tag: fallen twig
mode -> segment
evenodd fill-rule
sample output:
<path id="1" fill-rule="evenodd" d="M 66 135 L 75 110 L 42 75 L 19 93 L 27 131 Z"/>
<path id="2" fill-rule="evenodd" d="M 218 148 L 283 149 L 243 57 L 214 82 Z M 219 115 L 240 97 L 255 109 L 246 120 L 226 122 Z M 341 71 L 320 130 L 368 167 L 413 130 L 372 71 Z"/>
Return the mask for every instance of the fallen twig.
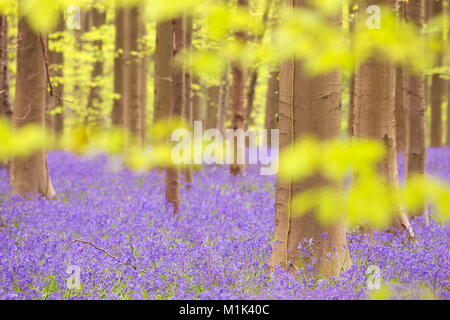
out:
<path id="1" fill-rule="evenodd" d="M 76 242 L 79 242 L 84 244 L 88 244 L 94 247 L 94 248 L 103 252 L 107 255 L 115 260 L 119 260 L 114 256 L 109 253 L 109 252 L 104 249 L 99 247 L 93 243 L 89 241 L 86 241 L 75 239 L 69 244 L 72 244 Z"/>

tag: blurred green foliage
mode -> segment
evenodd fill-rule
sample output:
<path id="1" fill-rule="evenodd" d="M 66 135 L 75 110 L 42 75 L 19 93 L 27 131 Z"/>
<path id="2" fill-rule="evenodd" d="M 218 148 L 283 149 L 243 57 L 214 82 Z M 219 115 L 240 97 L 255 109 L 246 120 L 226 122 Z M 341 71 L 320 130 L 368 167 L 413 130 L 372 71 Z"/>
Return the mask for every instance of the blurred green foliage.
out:
<path id="1" fill-rule="evenodd" d="M 286 181 L 303 181 L 319 174 L 329 183 L 325 186 L 313 187 L 293 197 L 292 210 L 293 214 L 302 215 L 313 209 L 317 212 L 318 218 L 322 223 L 330 223 L 341 220 L 345 212 L 345 220 L 352 226 L 363 225 L 368 222 L 372 226 L 379 229 L 388 227 L 399 210 L 416 211 L 424 205 L 429 205 L 435 208 L 437 213 L 444 219 L 448 219 L 450 215 L 450 189 L 448 184 L 433 178 L 416 175 L 408 178 L 403 186 L 394 185 L 386 183 L 380 176 L 377 169 L 385 154 L 383 144 L 373 141 L 354 138 L 350 141 L 333 140 L 325 142 L 320 142 L 310 137 L 299 140 L 292 148 L 286 148 L 280 155 L 279 176 Z M 348 182 L 342 186 L 343 181 Z"/>

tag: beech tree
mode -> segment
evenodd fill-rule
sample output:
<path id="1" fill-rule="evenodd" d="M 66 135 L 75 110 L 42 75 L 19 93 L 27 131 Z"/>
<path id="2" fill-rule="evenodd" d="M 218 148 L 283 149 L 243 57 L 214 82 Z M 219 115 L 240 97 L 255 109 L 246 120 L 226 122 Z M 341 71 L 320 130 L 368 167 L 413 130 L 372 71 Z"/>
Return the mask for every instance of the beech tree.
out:
<path id="1" fill-rule="evenodd" d="M 216 128 L 217 124 L 218 116 L 217 118 L 218 112 L 218 108 L 220 104 L 221 90 L 221 84 L 217 84 L 211 86 L 207 88 L 207 102 L 205 120 L 205 129 Z"/>
<path id="2" fill-rule="evenodd" d="M 0 119 L 4 118 L 5 119 L 10 120 L 12 113 L 12 104 L 10 94 L 9 81 L 8 58 L 8 21 L 6 15 L 0 15 Z M 6 163 L 0 161 L 0 167 Z"/>
<path id="3" fill-rule="evenodd" d="M 184 116 L 186 121 L 191 125 L 193 124 L 193 110 L 192 87 L 192 79 L 191 74 L 192 70 L 185 68 L 185 91 L 184 112 Z M 186 49 L 192 49 L 193 25 L 193 18 L 190 16 L 186 16 L 184 20 L 185 28 L 185 45 L 184 45 Z M 193 182 L 193 174 L 191 165 L 187 165 L 184 169 L 184 182 L 188 184 Z"/>
<path id="4" fill-rule="evenodd" d="M 407 71 L 403 78 L 405 91 L 404 95 L 406 110 L 406 132 L 407 136 L 406 145 L 406 176 L 409 177 L 414 174 L 425 174 L 426 162 L 426 151 L 427 147 L 426 142 L 426 103 L 425 78 L 424 74 L 411 73 Z M 414 0 L 407 3 L 404 7 L 405 12 L 404 17 L 408 23 L 416 23 L 419 27 L 423 25 L 425 17 L 425 4 L 423 0 Z M 425 214 L 426 219 L 428 216 L 425 206 L 417 211 L 410 214 L 414 216 Z"/>
<path id="5" fill-rule="evenodd" d="M 124 72 L 125 64 L 124 60 L 125 44 L 126 46 L 125 39 L 126 38 L 125 31 L 125 10 L 120 7 L 115 7 L 115 18 L 114 22 L 115 26 L 115 47 L 114 70 L 114 93 L 115 95 L 111 114 L 112 126 L 123 126 L 124 124 L 123 120 L 124 108 Z"/>
<path id="6" fill-rule="evenodd" d="M 406 116 L 407 114 L 405 109 L 406 107 L 405 103 L 406 101 L 404 97 L 405 91 L 403 78 L 404 74 L 404 69 L 401 67 L 396 67 L 396 78 L 395 101 L 395 118 L 396 140 L 396 147 L 397 151 L 406 152 L 406 139 L 408 135 L 406 131 L 407 130 L 406 121 Z"/>
<path id="7" fill-rule="evenodd" d="M 447 105 L 446 124 L 446 135 L 445 142 L 446 146 L 450 146 L 450 80 L 446 80 L 447 101 Z M 447 9 L 446 13 L 449 14 L 450 12 L 450 4 L 447 0 Z"/>
<path id="8" fill-rule="evenodd" d="M 45 127 L 45 100 L 47 80 L 47 74 L 44 61 L 44 53 L 46 50 L 45 37 L 33 31 L 25 17 L 20 17 L 18 24 L 17 51 L 17 66 L 16 89 L 12 119 L 13 123 L 16 127 L 20 127 L 33 123 Z M 46 151 L 40 150 L 25 158 L 15 158 L 11 161 L 10 172 L 10 183 L 11 193 L 26 196 L 30 194 L 38 194 L 51 199 L 55 194 L 48 172 Z M 21 12 L 22 1 L 19 1 L 19 15 Z"/>
<path id="9" fill-rule="evenodd" d="M 155 77 L 154 82 L 155 88 L 154 111 L 154 123 L 168 117 L 170 109 L 172 93 L 172 70 L 173 40 L 172 32 L 173 32 L 172 22 L 169 21 L 158 22 L 156 28 L 155 66 Z"/>
<path id="10" fill-rule="evenodd" d="M 226 112 L 228 110 L 229 94 L 228 86 L 229 78 L 229 70 L 228 65 L 224 74 L 221 79 L 220 89 L 219 104 L 217 114 L 217 128 L 224 134 L 225 134 L 225 130 Z"/>
<path id="11" fill-rule="evenodd" d="M 349 92 L 349 101 L 347 119 L 347 135 L 349 138 L 353 136 L 353 132 L 354 128 L 353 129 L 354 117 L 354 108 L 355 86 L 355 74 L 353 71 L 350 75 L 348 88 Z M 357 12 L 355 4 L 356 4 L 356 0 L 350 0 L 348 4 L 349 14 L 349 29 L 350 35 L 354 30 L 356 20 L 356 16 Z M 350 40 L 352 44 L 352 46 L 354 41 Z"/>
<path id="12" fill-rule="evenodd" d="M 355 74 L 355 81 L 354 122 L 353 127 L 355 136 L 379 141 L 384 145 L 387 153 L 379 165 L 379 173 L 383 181 L 395 187 L 399 185 L 396 147 L 395 112 L 396 69 L 392 62 L 386 61 L 381 61 L 374 57 L 370 57 L 360 65 Z M 398 208 L 394 226 L 400 228 L 407 228 L 412 236 L 413 234 L 408 219 L 404 211 Z M 380 6 L 393 4 L 390 0 L 380 0 L 376 1 L 361 1 L 362 8 L 375 4 Z"/>
<path id="13" fill-rule="evenodd" d="M 448 79 L 447 82 L 447 106 L 446 125 L 446 145 L 449 146 L 450 146 L 450 107 L 450 82 Z"/>
<path id="14" fill-rule="evenodd" d="M 247 127 L 254 124 L 254 120 L 252 116 L 254 105 L 255 92 L 258 79 L 258 70 L 253 70 L 251 73 L 246 98 L 247 103 L 246 106 L 246 120 L 247 118 L 246 127 Z"/>
<path id="15" fill-rule="evenodd" d="M 203 102 L 202 97 L 202 86 L 199 77 L 193 77 L 192 82 L 192 111 L 193 121 L 201 121 L 202 119 L 202 106 Z"/>
<path id="16" fill-rule="evenodd" d="M 278 128 L 278 122 L 277 118 L 279 102 L 279 69 L 278 69 L 271 72 L 268 82 L 268 86 L 266 100 L 265 126 L 268 131 L 269 134 L 270 130 Z M 271 135 L 270 133 L 267 137 L 267 142 L 268 146 L 272 146 Z"/>
<path id="17" fill-rule="evenodd" d="M 143 16 L 140 20 L 139 31 L 140 51 L 141 55 L 140 60 L 140 70 L 139 74 L 140 80 L 139 89 L 140 121 L 141 119 L 140 128 L 141 133 L 140 138 L 141 145 L 144 147 L 147 142 L 147 118 L 148 96 L 147 92 L 148 74 L 148 70 L 149 58 L 148 49 L 146 41 L 147 33 L 147 25 Z M 142 4 L 140 9 L 143 14 L 145 8 Z"/>
<path id="18" fill-rule="evenodd" d="M 352 137 L 354 133 L 354 127 L 353 129 L 354 121 L 354 109 L 355 85 L 355 75 L 351 73 L 349 81 L 349 102 L 347 120 L 347 133 L 348 137 Z"/>
<path id="19" fill-rule="evenodd" d="M 88 97 L 86 122 L 92 124 L 97 127 L 101 127 L 104 123 L 101 106 L 102 102 L 101 89 L 101 81 L 103 77 L 103 60 L 104 58 L 102 52 L 102 40 L 98 38 L 93 44 L 96 50 L 96 54 L 91 75 L 91 85 Z M 105 24 L 106 18 L 106 12 L 103 12 L 94 7 L 91 11 L 91 17 L 93 30 L 98 30 L 101 26 Z"/>
<path id="20" fill-rule="evenodd" d="M 4 15 L 0 15 L 0 117 L 10 118 L 12 113 L 12 103 L 10 94 L 9 81 L 8 58 L 8 18 Z"/>
<path id="21" fill-rule="evenodd" d="M 431 85 L 431 116 L 430 145 L 433 147 L 440 147 L 442 144 L 442 101 L 444 86 L 443 88 L 444 83 L 439 73 L 432 74 Z M 442 1 L 438 0 L 439 1 L 434 0 L 430 9 L 430 18 L 442 14 Z M 442 53 L 438 55 L 438 66 L 442 65 L 443 59 Z"/>
<path id="22" fill-rule="evenodd" d="M 125 56 L 124 87 L 125 91 L 124 100 L 124 126 L 137 142 L 141 136 L 141 130 L 140 83 L 140 69 L 141 65 L 139 56 L 137 54 L 139 51 L 139 46 L 140 16 L 140 10 L 138 5 L 125 8 L 125 28 L 128 41 L 125 52 Z"/>
<path id="23" fill-rule="evenodd" d="M 231 129 L 235 131 L 239 129 L 245 130 L 245 119 L 246 115 L 245 100 L 246 77 L 247 72 L 245 67 L 238 62 L 232 62 L 232 86 L 231 90 L 232 102 L 232 106 L 233 110 L 232 115 Z M 237 164 L 237 139 L 235 136 L 234 141 L 234 163 L 230 165 L 230 173 L 235 176 L 241 173 L 244 169 L 244 164 Z M 246 32 L 243 30 L 236 32 L 236 38 L 244 43 L 247 38 Z M 248 0 L 238 0 L 237 4 L 243 8 L 248 8 Z"/>
<path id="24" fill-rule="evenodd" d="M 63 52 L 58 47 L 58 50 L 49 48 L 48 53 L 49 66 L 52 78 L 52 96 L 49 91 L 46 96 L 46 109 L 51 110 L 59 108 L 58 112 L 50 116 L 47 112 L 48 122 L 56 135 L 62 135 L 64 128 L 64 86 L 63 79 L 64 57 Z M 59 22 L 55 30 L 56 36 L 49 40 L 49 46 L 52 41 L 58 42 L 63 39 L 64 25 L 64 16 L 61 14 L 59 18 Z M 56 77 L 59 81 L 53 81 Z"/>
<path id="25" fill-rule="evenodd" d="M 292 197 L 315 187 L 323 186 L 330 183 L 322 176 L 317 174 L 307 179 L 296 182 L 277 179 L 276 188 L 275 219 L 275 240 L 270 263 L 272 267 L 277 265 L 294 271 L 300 267 L 300 259 L 303 265 L 312 264 L 319 273 L 324 276 L 336 275 L 350 267 L 351 261 L 348 253 L 344 222 L 342 212 L 342 219 L 338 218 L 335 223 L 328 225 L 321 224 L 316 216 L 316 212 L 312 210 L 301 216 L 296 215 L 295 207 L 291 206 Z M 341 75 L 339 71 L 334 71 L 327 74 L 316 76 L 309 76 L 301 61 L 293 59 L 282 63 L 280 73 L 279 131 L 280 139 L 280 149 L 292 146 L 293 142 L 304 137 L 311 135 L 322 141 L 339 137 L 341 129 L 341 92 L 342 86 Z M 311 256 L 305 257 L 299 254 L 299 244 L 312 239 Z M 297 0 L 288 0 L 288 4 L 293 7 L 306 6 L 305 1 Z M 335 17 L 332 22 L 336 27 L 340 27 L 342 19 Z M 286 264 L 290 261 L 291 265 Z"/>
<path id="26" fill-rule="evenodd" d="M 247 121 L 246 126 L 247 128 L 254 124 L 254 119 L 252 115 L 254 107 L 254 103 L 256 87 L 257 86 L 259 71 L 257 66 L 251 70 L 249 78 L 249 83 L 246 98 L 247 102 L 246 109 L 246 117 Z M 270 10 L 272 4 L 272 0 L 265 0 L 265 6 L 263 15 L 262 20 L 262 31 L 257 35 L 255 40 L 258 42 L 261 42 L 266 32 L 269 18 Z"/>
<path id="27" fill-rule="evenodd" d="M 184 67 L 172 67 L 172 82 L 173 86 L 170 113 L 170 119 L 176 120 L 182 118 L 184 113 L 185 85 Z M 179 166 L 172 166 L 166 169 L 166 199 L 174 208 L 174 212 L 177 213 L 179 209 L 180 201 L 180 170 Z M 176 59 L 177 55 L 181 53 L 184 48 L 185 35 L 184 34 L 184 22 L 183 16 L 172 20 L 173 28 L 174 45 L 173 54 L 173 59 Z"/>

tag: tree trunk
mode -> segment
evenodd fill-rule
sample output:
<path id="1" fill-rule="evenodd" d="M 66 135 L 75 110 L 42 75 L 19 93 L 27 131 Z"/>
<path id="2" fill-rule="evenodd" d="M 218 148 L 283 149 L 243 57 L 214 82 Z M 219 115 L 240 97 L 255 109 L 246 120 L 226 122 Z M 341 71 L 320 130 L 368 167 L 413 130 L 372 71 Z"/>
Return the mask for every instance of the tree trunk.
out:
<path id="1" fill-rule="evenodd" d="M 124 54 L 126 45 L 125 42 L 126 35 L 125 34 L 125 9 L 118 7 L 115 10 L 115 47 L 114 70 L 114 93 L 115 95 L 111 114 L 112 126 L 123 126 L 124 124 L 123 118 L 124 112 L 124 71 L 125 67 Z"/>
<path id="2" fill-rule="evenodd" d="M 225 126 L 226 110 L 228 109 L 229 93 L 228 89 L 229 87 L 228 83 L 229 81 L 229 70 L 227 66 L 225 73 L 222 77 L 221 81 L 220 90 L 219 104 L 217 118 L 217 127 L 222 133 L 225 137 Z"/>
<path id="3" fill-rule="evenodd" d="M 192 109 L 193 121 L 201 121 L 202 119 L 202 94 L 200 78 L 197 77 L 193 77 L 192 82 Z"/>
<path id="4" fill-rule="evenodd" d="M 91 84 L 89 93 L 88 97 L 87 110 L 86 123 L 94 125 L 98 129 L 102 128 L 103 124 L 102 107 L 101 85 L 100 84 L 103 77 L 103 62 L 104 58 L 102 52 L 102 40 L 97 40 L 92 43 L 96 51 L 95 53 L 96 55 L 91 76 Z M 106 16 L 106 12 L 100 12 L 97 8 L 92 8 L 91 12 L 92 20 L 92 25 L 95 29 L 99 29 L 103 25 L 105 24 Z"/>
<path id="5" fill-rule="evenodd" d="M 254 105 L 254 101 L 256 88 L 258 77 L 258 70 L 254 69 L 251 73 L 250 77 L 250 81 L 247 92 L 247 96 L 246 117 L 247 121 L 246 124 L 246 128 L 253 125 L 254 124 L 254 120 L 252 116 Z"/>
<path id="6" fill-rule="evenodd" d="M 170 109 L 172 92 L 172 60 L 171 58 L 173 54 L 172 31 L 172 21 L 165 21 L 163 22 L 159 22 L 156 27 L 156 37 L 155 60 L 155 94 L 154 117 L 154 123 L 168 117 Z"/>
<path id="7" fill-rule="evenodd" d="M 406 152 L 406 140 L 407 136 L 406 131 L 406 114 L 405 109 L 404 88 L 404 84 L 403 77 L 404 71 L 402 67 L 396 67 L 396 79 L 395 102 L 395 118 L 396 138 L 396 142 L 397 152 Z"/>
<path id="8" fill-rule="evenodd" d="M 10 93 L 9 80 L 8 57 L 8 25 L 7 16 L 3 15 L 0 15 L 0 117 L 4 117 L 10 120 L 12 113 L 12 105 Z"/>
<path id="9" fill-rule="evenodd" d="M 174 67 L 172 71 L 172 81 L 173 85 L 172 94 L 172 101 L 170 113 L 170 120 L 182 119 L 184 112 L 185 86 L 184 81 L 184 72 L 183 68 L 176 68 Z M 179 209 L 180 201 L 180 170 L 179 166 L 170 166 L 166 172 L 166 199 L 174 208 L 174 212 L 177 213 Z M 177 55 L 181 53 L 184 47 L 184 28 L 183 17 L 173 19 L 173 29 L 174 45 L 173 58 L 176 59 Z"/>
<path id="10" fill-rule="evenodd" d="M 348 269 L 351 264 L 350 257 L 348 253 L 343 216 L 334 223 L 327 225 L 320 224 L 313 210 L 299 217 L 290 204 L 292 197 L 315 187 L 332 185 L 318 174 L 306 180 L 288 183 L 277 180 L 277 189 L 275 223 L 275 245 L 270 265 L 288 266 L 291 271 L 299 270 L 304 263 L 313 265 L 315 270 L 321 275 L 327 277 L 338 274 Z M 342 85 L 340 72 L 335 71 L 325 75 L 310 77 L 304 71 L 301 62 L 290 61 L 282 64 L 280 75 L 280 148 L 290 147 L 295 140 L 311 135 L 322 141 L 339 137 L 341 128 L 341 90 Z M 300 256 L 298 250 L 299 244 L 312 238 L 311 257 Z M 294 0 L 288 0 L 291 5 L 299 6 L 304 5 L 304 1 Z M 341 18 L 335 20 L 335 24 L 339 27 Z M 286 265 L 288 261 L 292 262 L 290 266 Z M 332 255 L 329 260 L 326 255 Z"/>
<path id="11" fill-rule="evenodd" d="M 450 80 L 446 80 L 445 83 L 446 83 L 447 97 L 446 126 L 446 135 L 445 142 L 446 146 L 450 146 Z M 447 0 L 447 9 L 446 14 L 449 15 L 450 13 L 450 2 Z M 450 30 L 447 36 L 447 42 L 448 44 L 450 34 Z M 450 63 L 450 61 L 447 60 L 447 63 Z"/>
<path id="12" fill-rule="evenodd" d="M 254 68 L 251 72 L 249 86 L 247 92 L 247 96 L 246 119 L 247 119 L 246 128 L 254 125 L 254 119 L 252 115 L 254 107 L 254 102 L 256 89 L 258 78 L 258 68 Z M 271 6 L 273 0 L 265 0 L 265 7 L 262 20 L 262 31 L 258 34 L 256 40 L 259 44 L 263 39 L 267 29 L 268 20 Z"/>
<path id="13" fill-rule="evenodd" d="M 233 111 L 231 125 L 231 129 L 235 131 L 239 129 L 245 130 L 245 122 L 246 110 L 245 99 L 246 77 L 246 68 L 237 62 L 232 62 L 232 86 L 231 90 Z M 234 159 L 233 164 L 230 165 L 230 173 L 234 176 L 238 175 L 244 171 L 245 165 L 237 163 L 237 152 L 238 148 L 236 136 L 233 141 L 234 145 Z M 238 31 L 236 34 L 236 38 L 243 43 L 245 43 L 247 36 L 246 31 Z M 249 5 L 248 0 L 238 0 L 238 5 L 247 10 Z"/>
<path id="14" fill-rule="evenodd" d="M 132 136 L 132 141 L 137 142 L 141 136 L 141 119 L 140 96 L 140 58 L 134 53 L 139 52 L 140 11 L 138 6 L 125 8 L 125 24 L 126 36 L 128 40 L 125 53 L 125 68 L 124 75 L 125 85 L 124 83 L 125 92 L 124 109 L 125 107 L 124 118 L 125 127 Z"/>
<path id="15" fill-rule="evenodd" d="M 266 101 L 265 127 L 268 131 L 267 142 L 268 146 L 272 145 L 270 130 L 278 128 L 278 120 L 277 122 L 279 91 L 279 87 L 280 83 L 278 78 L 280 72 L 277 70 L 272 72 L 268 81 L 268 85 Z"/>
<path id="16" fill-rule="evenodd" d="M 271 257 L 268 265 L 272 268 L 276 266 L 286 269 L 288 260 L 287 254 L 288 252 L 288 237 L 291 215 L 292 181 L 286 181 L 277 176 L 276 187 L 275 212 L 275 222 L 274 243 Z M 280 150 L 292 148 L 293 140 L 294 106 L 294 93 L 292 89 L 294 80 L 294 60 L 282 62 L 280 70 L 280 80 L 279 84 L 280 88 L 279 99 L 279 146 Z M 292 6 L 293 0 L 286 1 Z"/>
<path id="17" fill-rule="evenodd" d="M 432 74 L 431 93 L 431 129 L 430 136 L 431 140 L 430 143 L 431 147 L 442 147 L 442 107 L 443 85 L 443 81 L 440 77 L 440 74 Z M 442 1 L 431 1 L 433 4 L 432 8 L 431 17 L 442 14 Z M 443 59 L 442 54 L 439 54 L 438 61 L 438 67 L 442 66 Z"/>
<path id="18" fill-rule="evenodd" d="M 64 32 L 64 18 L 61 13 L 60 18 L 56 31 L 59 34 L 53 39 L 49 39 L 49 49 L 48 53 L 49 67 L 52 78 L 53 95 L 52 97 L 48 91 L 46 97 L 46 105 L 47 111 L 46 116 L 48 119 L 47 123 L 56 135 L 62 135 L 64 126 L 64 99 L 63 101 L 64 89 L 63 77 L 64 59 L 63 52 L 58 50 L 52 50 L 53 46 L 51 41 L 59 42 L 63 37 L 62 32 Z M 53 115 L 48 114 L 48 110 L 53 110 L 58 107 L 61 111 Z"/>
<path id="19" fill-rule="evenodd" d="M 13 122 L 16 127 L 20 127 L 34 123 L 45 127 L 45 114 L 46 74 L 43 51 L 45 47 L 44 38 L 33 32 L 26 19 L 22 16 L 18 24 L 17 55 L 17 68 L 16 91 L 14 106 Z M 43 149 L 24 159 L 20 158 L 12 159 L 10 170 L 10 186 L 12 194 L 18 194 L 25 196 L 38 193 L 44 197 L 51 198 L 55 196 L 55 192 L 52 186 L 49 175 L 47 165 L 47 156 Z M 19 13 L 21 13 L 21 1 L 19 1 Z"/>
<path id="20" fill-rule="evenodd" d="M 447 107 L 446 126 L 446 146 L 450 146 L 450 82 L 448 79 L 447 82 Z"/>
<path id="21" fill-rule="evenodd" d="M 354 120 L 354 106 L 355 86 L 355 75 L 354 73 L 350 75 L 349 86 L 349 105 L 348 109 L 347 126 L 347 136 L 351 138 L 354 134 L 353 130 Z"/>
<path id="22" fill-rule="evenodd" d="M 193 111 L 192 90 L 192 86 L 191 69 L 187 70 L 186 68 L 185 77 L 185 95 L 184 116 L 186 121 L 191 125 L 193 124 Z M 188 50 L 192 48 L 193 18 L 190 16 L 185 16 L 185 46 Z M 191 165 L 186 165 L 183 171 L 184 173 L 184 182 L 189 186 L 193 181 L 193 173 Z"/>
<path id="23" fill-rule="evenodd" d="M 312 134 L 321 141 L 339 137 L 341 130 L 341 87 L 342 85 L 340 72 L 333 72 L 322 76 L 308 77 L 303 70 L 300 62 L 296 62 L 294 66 L 294 136 L 296 140 Z M 327 226 L 320 224 L 316 216 L 316 212 L 312 211 L 301 217 L 290 217 L 290 229 L 288 235 L 288 258 L 295 266 L 299 267 L 297 250 L 299 242 L 305 239 L 313 239 L 312 254 L 316 260 L 314 264 L 316 270 L 325 276 L 338 275 L 342 270 L 346 270 L 351 264 L 350 257 L 346 248 L 347 246 L 343 216 L 339 221 Z M 293 197 L 312 188 L 330 184 L 322 176 L 315 176 L 309 179 L 291 184 Z M 338 257 L 327 261 L 327 254 L 333 254 L 332 246 L 339 253 Z M 323 237 L 324 232 L 329 236 L 330 243 Z"/>
<path id="24" fill-rule="evenodd" d="M 353 71 L 350 76 L 349 83 L 349 101 L 347 119 L 347 135 L 350 139 L 354 134 L 354 127 L 353 129 L 354 121 L 354 112 L 355 82 L 355 74 Z M 349 29 L 351 45 L 352 47 L 354 46 L 353 39 L 353 35 L 356 19 L 357 10 L 355 6 L 355 0 L 350 0 L 348 4 L 349 13 L 350 17 L 349 24 Z"/>
<path id="25" fill-rule="evenodd" d="M 220 99 L 221 85 L 213 85 L 215 86 L 208 87 L 207 90 L 207 106 L 206 110 L 205 129 L 211 129 L 216 128 L 217 124 L 218 117 L 217 116 L 218 112 L 218 108 L 220 104 Z"/>
<path id="26" fill-rule="evenodd" d="M 432 78 L 431 91 L 431 120 L 430 147 L 442 147 L 442 101 L 443 81 L 440 77 L 440 74 L 433 74 Z"/>
<path id="27" fill-rule="evenodd" d="M 426 111 L 425 88 L 425 76 L 422 74 L 412 74 L 411 72 L 406 76 L 406 90 L 405 94 L 407 115 L 407 121 L 406 121 L 408 137 L 406 143 L 406 177 L 416 174 L 425 174 L 426 162 Z M 422 26 L 425 18 L 425 5 L 424 0 L 410 0 L 405 7 L 406 12 L 405 16 L 407 21 Z M 428 220 L 428 214 L 425 206 L 415 212 L 411 212 L 412 216 L 424 215 L 427 222 Z"/>
<path id="28" fill-rule="evenodd" d="M 11 120 L 12 110 L 12 104 L 11 100 L 9 84 L 8 53 L 8 25 L 7 16 L 3 15 L 0 15 L 0 120 L 3 118 L 9 121 Z M 0 168 L 4 165 L 8 168 L 8 161 L 4 161 L 0 160 Z"/>
<path id="29" fill-rule="evenodd" d="M 76 112 L 79 116 L 81 120 L 80 122 L 85 120 L 86 115 L 86 107 L 87 105 L 84 100 L 86 94 L 84 90 L 86 84 L 82 82 L 84 78 L 83 73 L 86 71 L 81 68 L 82 64 L 86 63 L 83 58 L 84 49 L 86 40 L 82 39 L 84 34 L 90 31 L 91 25 L 91 13 L 92 11 L 86 8 L 86 10 L 81 10 L 80 16 L 81 20 L 81 24 L 79 29 L 72 30 L 76 40 L 76 53 L 75 58 L 76 64 L 74 67 L 75 76 L 75 80 L 73 92 L 74 103 L 79 104 Z M 81 106 L 84 106 L 84 110 L 80 110 Z"/>
<path id="30" fill-rule="evenodd" d="M 358 69 L 355 76 L 355 103 L 354 136 L 376 140 L 380 142 L 385 146 L 387 154 L 385 158 L 379 163 L 379 172 L 383 181 L 384 182 L 395 187 L 399 185 L 396 148 L 395 108 L 396 74 L 396 68 L 391 62 L 381 62 L 372 57 L 364 62 Z M 406 215 L 400 208 L 396 209 L 396 217 L 394 221 L 394 226 L 399 228 L 402 227 L 408 229 L 412 236 L 412 230 Z M 390 0 L 378 0 L 369 4 L 386 5 L 392 4 Z M 369 5 L 367 1 L 365 5 Z"/>
<path id="31" fill-rule="evenodd" d="M 140 50 L 142 54 L 140 61 L 140 70 L 139 74 L 140 78 L 140 83 L 139 87 L 140 91 L 139 95 L 140 101 L 140 109 L 141 129 L 141 133 L 140 140 L 142 147 L 145 147 L 147 142 L 147 115 L 148 97 L 147 93 L 148 73 L 148 67 L 149 61 L 148 48 L 146 43 L 147 29 L 146 20 L 142 18 L 140 22 L 140 36 L 141 46 Z"/>

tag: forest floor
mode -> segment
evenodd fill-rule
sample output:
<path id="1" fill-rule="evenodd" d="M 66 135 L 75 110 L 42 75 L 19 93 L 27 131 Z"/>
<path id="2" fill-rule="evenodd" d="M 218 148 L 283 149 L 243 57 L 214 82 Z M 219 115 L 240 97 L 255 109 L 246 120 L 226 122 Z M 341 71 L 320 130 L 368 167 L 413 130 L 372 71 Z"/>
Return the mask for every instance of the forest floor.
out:
<path id="1" fill-rule="evenodd" d="M 0 299 L 252 299 L 257 298 L 280 299 L 305 299 L 428 298 L 449 299 L 450 249 L 450 225 L 433 217 L 430 226 L 424 227 L 422 218 L 412 221 L 417 241 L 410 241 L 405 233 L 395 235 L 385 232 L 377 232 L 372 240 L 353 232 L 348 233 L 349 247 L 353 264 L 352 268 L 337 279 L 317 281 L 306 267 L 297 277 L 278 269 L 272 275 L 266 271 L 271 250 L 274 225 L 274 191 L 275 177 L 261 176 L 257 167 L 248 168 L 245 178 L 230 178 L 228 167 L 207 167 L 195 174 L 193 187 L 181 189 L 182 204 L 177 217 L 165 212 L 164 199 L 164 174 L 155 170 L 140 175 L 127 170 L 114 171 L 104 155 L 85 159 L 63 152 L 50 152 L 49 157 L 50 174 L 59 198 L 53 201 L 41 199 L 25 201 L 7 196 L 9 187 L 6 170 L 0 168 Z M 428 173 L 450 182 L 450 148 L 429 149 L 427 169 Z M 381 270 L 382 290 L 368 291 L 366 270 L 374 264 Z M 404 171 L 404 161 L 400 156 L 399 171 Z M 67 281 L 70 277 L 74 282 L 68 287 Z M 79 287 L 76 279 L 79 271 L 80 279 Z"/>

